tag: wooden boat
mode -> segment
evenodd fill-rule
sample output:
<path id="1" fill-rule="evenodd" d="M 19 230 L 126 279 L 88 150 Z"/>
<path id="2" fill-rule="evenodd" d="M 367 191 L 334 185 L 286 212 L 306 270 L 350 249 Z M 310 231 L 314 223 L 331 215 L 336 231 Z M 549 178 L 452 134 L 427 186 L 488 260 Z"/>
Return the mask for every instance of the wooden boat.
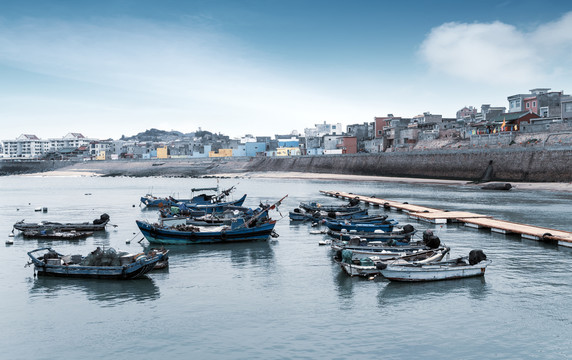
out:
<path id="1" fill-rule="evenodd" d="M 35 238 L 52 239 L 69 240 L 73 240 L 88 237 L 94 234 L 93 232 L 81 231 L 74 231 L 76 230 L 68 231 L 55 231 L 51 229 L 44 230 L 27 230 L 23 231 L 22 235 L 26 238 Z"/>
<path id="2" fill-rule="evenodd" d="M 252 227 L 248 227 L 236 222 L 229 226 L 225 226 L 217 228 L 203 228 L 191 226 L 181 225 L 173 227 L 160 226 L 159 224 L 151 224 L 137 220 L 136 223 L 143 235 L 150 243 L 163 244 L 196 244 L 226 242 L 266 240 L 272 235 L 275 225 L 275 221 L 270 221 L 266 223 Z"/>
<path id="3" fill-rule="evenodd" d="M 166 207 L 175 205 L 178 203 L 190 203 L 199 205 L 200 204 L 210 204 L 223 202 L 224 199 L 236 188 L 233 186 L 217 194 L 210 195 L 205 193 L 194 196 L 189 199 L 177 199 L 170 196 L 168 197 L 156 197 L 148 193 L 139 200 L 148 207 Z M 218 192 L 219 188 L 218 187 L 202 188 L 195 188 L 191 189 L 192 193 L 199 191 L 214 191 Z"/>
<path id="4" fill-rule="evenodd" d="M 29 264 L 33 264 L 38 275 L 77 278 L 127 279 L 131 279 L 140 277 L 154 269 L 157 263 L 163 259 L 166 253 L 158 251 L 151 251 L 147 254 L 143 253 L 136 254 L 118 253 L 112 248 L 103 250 L 99 247 L 94 251 L 85 257 L 78 255 L 64 255 L 49 247 L 45 247 L 31 251 L 27 253 L 31 260 Z M 44 251 L 44 255 L 36 256 L 36 253 Z"/>
<path id="5" fill-rule="evenodd" d="M 502 190 L 506 191 L 511 189 L 512 187 L 513 186 L 509 183 L 489 183 L 481 187 L 481 189 L 488 190 Z"/>
<path id="6" fill-rule="evenodd" d="M 409 243 L 412 237 L 416 232 L 416 230 L 404 231 L 406 230 L 402 229 L 397 231 L 385 232 L 380 230 L 376 230 L 372 232 L 368 231 L 340 231 L 328 230 L 326 233 L 337 240 L 348 241 L 352 238 L 358 237 L 360 240 L 367 241 L 373 241 L 388 242 L 394 240 L 398 242 Z"/>
<path id="7" fill-rule="evenodd" d="M 307 211 L 312 212 L 318 211 L 333 212 L 354 212 L 360 210 L 359 201 L 356 202 L 350 201 L 350 203 L 346 205 L 325 205 L 317 202 L 313 202 L 305 203 L 304 202 L 300 203 L 299 207 Z"/>
<path id="8" fill-rule="evenodd" d="M 381 274 L 386 278 L 392 281 L 396 281 L 417 282 L 456 279 L 478 276 L 484 276 L 486 268 L 492 261 L 486 259 L 486 255 L 480 250 L 472 250 L 468 257 L 461 257 L 450 260 L 425 264 L 410 264 L 390 263 L 386 265 L 382 265 L 383 269 L 380 269 Z"/>
<path id="9" fill-rule="evenodd" d="M 421 249 L 412 253 L 403 255 L 398 255 L 382 259 L 374 257 L 367 257 L 358 259 L 354 258 L 351 250 L 346 250 L 342 251 L 341 258 L 337 257 L 334 258 L 348 275 L 355 276 L 369 277 L 379 275 L 382 267 L 381 264 L 386 264 L 390 262 L 394 264 L 413 264 L 417 265 L 433 263 L 442 260 L 444 256 L 451 250 L 447 247 L 442 247 L 435 249 Z"/>
<path id="10" fill-rule="evenodd" d="M 295 208 L 294 210 L 289 212 L 289 216 L 290 220 L 295 221 L 317 221 L 323 219 L 360 219 L 368 216 L 368 209 L 361 209 L 356 211 L 350 212 L 337 212 L 315 211 L 313 212 L 304 210 L 299 208 Z"/>
<path id="11" fill-rule="evenodd" d="M 23 220 L 14 224 L 13 227 L 18 230 L 23 231 L 39 231 L 48 229 L 61 232 L 64 231 L 104 231 L 109 221 L 109 215 L 104 213 L 100 217 L 99 219 L 96 219 L 91 222 L 73 223 L 47 222 L 47 221 L 36 223 L 25 223 Z"/>
<path id="12" fill-rule="evenodd" d="M 276 221 L 272 220 L 268 218 L 268 212 L 278 206 L 287 195 L 282 199 L 255 215 L 245 220 L 244 218 L 238 218 L 233 221 L 230 226 L 201 228 L 187 225 L 167 226 L 163 226 L 159 224 L 151 224 L 147 222 L 135 221 L 144 237 L 151 243 L 166 244 L 195 244 L 248 241 L 266 240 L 271 236 L 278 236 L 274 231 Z"/>
<path id="13" fill-rule="evenodd" d="M 380 230 L 385 232 L 389 232 L 393 231 L 393 227 L 399 223 L 392 219 L 388 220 L 384 220 L 380 222 L 360 222 L 358 218 L 357 220 L 324 220 L 324 224 L 331 230 L 336 231 L 341 231 L 344 229 L 349 232 L 353 230 L 358 231 L 369 232 L 373 232 L 376 230 Z"/>

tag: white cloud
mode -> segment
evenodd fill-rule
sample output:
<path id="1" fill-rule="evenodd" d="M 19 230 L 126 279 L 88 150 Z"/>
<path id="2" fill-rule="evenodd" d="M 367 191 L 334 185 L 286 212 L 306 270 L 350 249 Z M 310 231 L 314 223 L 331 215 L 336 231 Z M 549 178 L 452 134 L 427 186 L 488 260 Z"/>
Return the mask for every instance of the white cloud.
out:
<path id="1" fill-rule="evenodd" d="M 567 13 L 557 21 L 543 25 L 529 31 L 522 31 L 513 26 L 499 22 L 487 23 L 447 23 L 432 29 L 420 47 L 420 54 L 434 72 L 447 74 L 457 79 L 492 85 L 511 83 L 517 85 L 553 82 L 568 72 L 572 62 L 569 52 L 572 47 L 572 13 Z"/>

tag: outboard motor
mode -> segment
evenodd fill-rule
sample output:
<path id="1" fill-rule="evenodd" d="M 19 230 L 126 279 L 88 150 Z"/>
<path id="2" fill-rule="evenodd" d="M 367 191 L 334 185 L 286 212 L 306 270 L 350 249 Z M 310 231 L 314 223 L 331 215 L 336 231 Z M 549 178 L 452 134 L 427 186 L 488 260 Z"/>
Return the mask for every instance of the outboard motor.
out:
<path id="1" fill-rule="evenodd" d="M 415 230 L 413 226 L 409 224 L 407 224 L 403 226 L 403 231 L 406 233 L 410 233 L 414 231 Z"/>
<path id="2" fill-rule="evenodd" d="M 423 234 L 423 241 L 427 247 L 431 249 L 435 249 L 439 247 L 440 245 L 440 240 L 438 236 L 434 235 L 432 231 L 430 230 L 425 230 Z"/>
<path id="3" fill-rule="evenodd" d="M 350 206 L 354 206 L 358 205 L 360 201 L 358 200 L 360 199 L 353 198 L 349 200 L 349 204 Z"/>
<path id="4" fill-rule="evenodd" d="M 301 213 L 301 210 L 298 208 L 296 208 L 292 211 L 295 213 Z"/>
<path id="5" fill-rule="evenodd" d="M 487 258 L 483 251 L 481 250 L 471 250 L 469 254 L 469 261 L 470 265 L 474 265 L 479 263 L 480 262 L 487 259 Z"/>
<path id="6" fill-rule="evenodd" d="M 95 219 L 93 222 L 94 225 L 97 225 L 102 224 L 108 221 L 110 218 L 108 214 L 105 213 L 101 215 L 99 219 Z"/>

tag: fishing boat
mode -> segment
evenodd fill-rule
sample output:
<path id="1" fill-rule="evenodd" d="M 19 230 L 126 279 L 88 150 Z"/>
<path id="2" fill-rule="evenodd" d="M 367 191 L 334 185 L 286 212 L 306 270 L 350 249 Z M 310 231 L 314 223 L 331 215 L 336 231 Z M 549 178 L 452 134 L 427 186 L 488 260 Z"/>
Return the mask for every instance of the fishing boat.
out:
<path id="1" fill-rule="evenodd" d="M 55 231 L 51 229 L 46 229 L 42 230 L 27 230 L 22 232 L 23 237 L 27 238 L 44 239 L 74 240 L 84 238 L 91 236 L 95 232 L 81 231 L 74 231 L 76 230 L 68 231 Z"/>
<path id="2" fill-rule="evenodd" d="M 348 232 L 353 230 L 358 231 L 369 232 L 373 232 L 376 230 L 380 230 L 386 232 L 391 232 L 398 222 L 392 219 L 387 220 L 387 219 L 377 222 L 362 222 L 358 219 L 354 220 L 329 220 L 325 219 L 324 223 L 330 230 L 337 231 L 341 231 L 344 229 Z"/>
<path id="3" fill-rule="evenodd" d="M 295 208 L 294 210 L 289 212 L 289 216 L 290 220 L 295 221 L 317 221 L 323 219 L 361 219 L 368 216 L 368 209 L 361 209 L 356 211 L 350 212 L 338 212 L 316 211 L 307 211 L 303 209 L 299 208 Z"/>
<path id="4" fill-rule="evenodd" d="M 168 217 L 170 213 L 171 215 L 175 214 L 181 216 L 201 216 L 207 214 L 217 213 L 221 213 L 233 207 L 242 207 L 242 206 L 247 196 L 245 193 L 240 199 L 232 201 L 227 202 L 223 202 L 211 204 L 197 204 L 180 202 L 170 207 L 162 208 L 162 216 Z"/>
<path id="5" fill-rule="evenodd" d="M 383 264 L 391 263 L 408 264 L 414 264 L 416 265 L 434 263 L 440 261 L 451 250 L 447 247 L 442 247 L 435 249 L 420 249 L 411 253 L 402 255 L 395 255 L 392 257 L 381 258 L 375 257 L 368 257 L 356 259 L 351 250 L 343 250 L 340 256 L 334 257 L 344 271 L 351 276 L 356 276 L 369 277 L 379 275 Z"/>
<path id="6" fill-rule="evenodd" d="M 398 242 L 409 243 L 413 235 L 415 235 L 416 231 L 411 225 L 406 225 L 401 229 L 396 231 L 386 232 L 381 230 L 367 231 L 340 231 L 328 230 L 326 233 L 337 240 L 348 241 L 352 238 L 357 237 L 364 241 L 376 241 L 387 242 L 394 240 Z"/>
<path id="7" fill-rule="evenodd" d="M 158 251 L 151 251 L 146 254 L 142 253 L 135 254 L 121 253 L 116 252 L 113 248 L 102 249 L 99 247 L 84 258 L 82 255 L 65 255 L 60 253 L 49 247 L 44 247 L 33 250 L 27 253 L 31 260 L 28 265 L 33 264 L 36 272 L 40 276 L 54 276 L 59 277 L 82 278 L 121 279 L 131 279 L 143 276 L 155 268 L 156 264 L 164 258 L 166 253 Z M 41 252 L 45 252 L 39 256 L 36 255 Z"/>
<path id="8" fill-rule="evenodd" d="M 271 236 L 275 237 L 278 236 L 274 231 L 276 221 L 268 218 L 268 211 L 272 210 L 279 206 L 286 195 L 282 199 L 255 215 L 247 219 L 243 218 L 238 218 L 233 221 L 230 226 L 214 227 L 208 227 L 204 228 L 188 225 L 167 226 L 156 223 L 154 224 L 137 220 L 136 223 L 144 237 L 152 244 L 196 244 L 249 241 L 266 240 Z"/>
<path id="9" fill-rule="evenodd" d="M 323 204 L 316 202 L 300 203 L 299 206 L 300 208 L 310 212 L 320 211 L 331 212 L 354 212 L 360 210 L 359 202 L 352 199 L 349 204 L 343 205 L 329 205 Z"/>
<path id="10" fill-rule="evenodd" d="M 189 199 L 178 199 L 171 196 L 165 197 L 158 197 L 148 194 L 140 198 L 141 203 L 148 207 L 165 207 L 172 206 L 178 203 L 185 203 L 203 205 L 223 202 L 223 200 L 235 189 L 235 185 L 218 193 L 219 187 L 216 187 L 196 188 L 190 189 L 193 193 L 201 191 L 215 191 L 215 194 L 208 194 L 204 193 L 194 196 Z"/>
<path id="11" fill-rule="evenodd" d="M 384 264 L 380 266 L 380 272 L 386 278 L 393 281 L 418 282 L 457 279 L 478 276 L 484 276 L 486 268 L 492 261 L 487 259 L 485 254 L 480 250 L 472 250 L 468 257 L 461 257 L 449 260 L 425 264 L 408 264 L 394 263 Z"/>
<path id="12" fill-rule="evenodd" d="M 104 231 L 110 219 L 109 215 L 104 213 L 99 218 L 92 221 L 93 222 L 71 223 L 50 222 L 46 221 L 35 223 L 27 223 L 22 220 L 14 224 L 12 228 L 22 231 L 38 231 L 50 229 L 50 230 L 62 232 L 63 231 Z"/>

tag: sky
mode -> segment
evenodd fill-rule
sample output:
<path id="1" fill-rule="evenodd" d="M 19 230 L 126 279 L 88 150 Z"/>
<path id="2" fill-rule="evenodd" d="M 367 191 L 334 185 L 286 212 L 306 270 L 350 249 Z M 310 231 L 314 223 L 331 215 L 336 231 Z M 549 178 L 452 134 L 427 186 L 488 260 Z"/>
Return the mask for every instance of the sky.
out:
<path id="1" fill-rule="evenodd" d="M 232 136 L 289 134 L 325 122 L 345 125 L 372 122 L 375 117 L 391 114 L 408 118 L 426 112 L 452 118 L 463 106 L 508 106 L 507 96 L 529 92 L 532 88 L 546 88 L 572 95 L 572 1 L 466 1 L 304 0 L 100 0 L 0 1 L 0 140 L 14 139 L 22 134 L 34 134 L 41 138 L 60 138 L 73 131 L 99 140 L 133 135 L 151 128 L 188 133 L 201 129 Z"/>

